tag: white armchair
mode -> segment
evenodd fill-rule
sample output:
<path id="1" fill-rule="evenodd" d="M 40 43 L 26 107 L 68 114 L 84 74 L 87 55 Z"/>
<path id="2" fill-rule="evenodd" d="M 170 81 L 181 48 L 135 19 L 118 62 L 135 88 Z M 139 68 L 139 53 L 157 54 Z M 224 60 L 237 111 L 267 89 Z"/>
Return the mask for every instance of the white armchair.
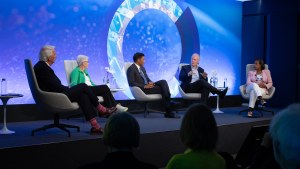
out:
<path id="1" fill-rule="evenodd" d="M 139 87 L 133 86 L 135 87 L 130 87 L 131 92 L 134 98 L 138 101 L 145 102 L 144 111 L 144 117 L 148 117 L 146 116 L 149 115 L 148 104 L 149 102 L 154 101 L 160 100 L 162 99 L 162 95 L 160 94 L 145 94 Z M 125 72 L 127 72 L 128 68 L 134 63 L 127 62 L 124 64 Z"/>
<path id="2" fill-rule="evenodd" d="M 75 128 L 79 133 L 80 129 L 78 126 L 77 126 L 59 123 L 59 115 L 74 112 L 78 110 L 79 110 L 79 105 L 75 102 L 71 102 L 65 94 L 59 93 L 50 92 L 42 91 L 39 87 L 36 78 L 35 73 L 32 66 L 31 60 L 27 59 L 23 62 L 25 62 L 25 68 L 29 85 L 32 95 L 37 105 L 42 111 L 54 114 L 54 120 L 53 124 L 46 125 L 40 128 L 33 130 L 31 134 L 33 136 L 36 132 L 40 131 L 44 131 L 51 128 L 58 128 L 66 132 L 67 132 L 69 137 L 71 136 L 70 131 L 66 128 Z"/>
<path id="3" fill-rule="evenodd" d="M 246 92 L 246 84 L 244 84 L 239 87 L 242 98 L 246 100 L 249 100 L 249 96 Z M 272 113 L 273 116 L 274 114 L 274 112 L 270 110 L 265 109 L 264 107 L 259 107 L 256 103 L 254 110 L 258 111 L 259 112 L 261 116 L 263 116 L 263 112 L 267 112 Z M 267 95 L 263 95 L 262 97 L 264 100 L 268 100 L 272 98 L 275 92 L 275 88 L 276 89 L 274 86 L 269 89 L 269 94 Z M 250 70 L 255 70 L 254 64 L 247 64 L 246 67 L 246 79 L 248 75 L 248 73 Z M 242 110 L 238 113 L 240 114 L 244 112 L 248 112 L 249 110 L 249 108 Z M 266 63 L 265 65 L 265 69 L 268 69 L 268 65 Z"/>
<path id="4" fill-rule="evenodd" d="M 185 93 L 182 89 L 180 85 L 177 87 L 179 88 L 179 92 L 181 95 L 183 99 L 190 100 L 200 100 L 201 98 L 201 93 Z M 190 65 L 186 63 L 182 63 L 180 64 L 179 65 L 179 72 L 180 72 L 182 67 L 186 65 Z"/>
<path id="5" fill-rule="evenodd" d="M 64 64 L 66 75 L 68 85 L 70 86 L 70 76 L 72 72 L 78 65 L 76 61 L 77 60 L 64 60 Z M 104 101 L 103 97 L 99 96 L 97 96 L 99 101 L 99 103 L 105 102 Z"/>

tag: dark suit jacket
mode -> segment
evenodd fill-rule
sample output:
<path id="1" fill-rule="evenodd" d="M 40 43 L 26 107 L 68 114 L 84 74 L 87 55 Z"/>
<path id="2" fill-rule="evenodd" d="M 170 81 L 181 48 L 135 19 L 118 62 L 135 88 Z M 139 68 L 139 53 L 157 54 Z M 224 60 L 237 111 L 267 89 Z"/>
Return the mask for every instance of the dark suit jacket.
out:
<path id="1" fill-rule="evenodd" d="M 70 89 L 62 84 L 58 77 L 55 74 L 52 68 L 45 63 L 47 62 L 41 61 L 40 61 L 36 63 L 34 67 L 34 71 L 37 79 L 38 84 L 40 89 L 44 91 L 62 93 L 68 93 L 66 92 Z"/>
<path id="2" fill-rule="evenodd" d="M 181 87 L 184 91 L 186 89 L 187 85 L 191 82 L 192 78 L 192 76 L 188 76 L 188 74 L 192 69 L 191 70 L 191 65 L 184 65 L 186 66 L 182 66 L 179 76 L 179 80 L 181 81 Z M 200 67 L 198 67 L 199 79 L 203 79 L 206 80 L 207 81 L 209 80 L 207 79 L 208 78 L 204 79 L 202 76 L 203 75 L 199 74 L 204 72 L 204 69 Z"/>
<path id="3" fill-rule="evenodd" d="M 127 77 L 129 85 L 130 86 L 132 87 L 135 86 L 139 87 L 143 89 L 145 85 L 144 82 L 144 80 L 140 74 L 140 73 L 136 65 L 134 64 L 133 64 L 128 68 L 127 73 Z M 140 68 L 141 70 L 144 74 L 148 82 L 152 82 L 149 78 L 144 67 L 141 66 Z"/>
<path id="4" fill-rule="evenodd" d="M 91 164 L 84 166 L 78 169 L 158 169 L 156 166 L 142 162 L 135 158 L 133 154 L 130 152 L 115 152 L 113 153 L 109 153 L 102 162 Z"/>

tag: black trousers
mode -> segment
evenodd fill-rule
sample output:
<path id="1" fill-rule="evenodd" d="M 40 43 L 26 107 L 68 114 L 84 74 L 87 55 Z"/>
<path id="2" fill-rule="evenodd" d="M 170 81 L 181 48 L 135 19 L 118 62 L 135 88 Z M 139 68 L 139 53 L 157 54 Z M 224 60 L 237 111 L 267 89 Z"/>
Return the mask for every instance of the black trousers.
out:
<path id="1" fill-rule="evenodd" d="M 161 80 L 156 82 L 155 81 L 155 86 L 153 88 L 145 89 L 143 87 L 142 91 L 143 90 L 145 94 L 161 94 L 164 102 L 164 104 L 168 104 L 170 101 L 171 94 L 170 93 L 169 87 L 166 81 L 167 80 Z"/>
<path id="2" fill-rule="evenodd" d="M 218 89 L 214 87 L 209 83 L 203 79 L 200 79 L 193 83 L 189 83 L 185 89 L 184 91 L 187 93 L 201 93 L 201 97 L 200 102 L 206 104 L 208 103 L 208 99 L 209 95 L 210 92 L 214 94 L 216 94 L 218 91 Z"/>
<path id="3" fill-rule="evenodd" d="M 97 112 L 95 109 L 99 104 L 97 96 L 94 93 L 91 89 L 90 87 L 83 83 L 72 87 L 66 91 L 64 92 L 70 100 L 72 102 L 77 102 L 81 108 L 85 116 L 88 121 L 97 116 Z"/>
<path id="4" fill-rule="evenodd" d="M 89 87 L 96 96 L 102 96 L 104 100 L 104 104 L 103 104 L 104 106 L 109 108 L 114 107 L 115 107 L 117 103 L 116 102 L 108 86 L 106 85 L 99 85 L 95 86 L 89 86 Z"/>

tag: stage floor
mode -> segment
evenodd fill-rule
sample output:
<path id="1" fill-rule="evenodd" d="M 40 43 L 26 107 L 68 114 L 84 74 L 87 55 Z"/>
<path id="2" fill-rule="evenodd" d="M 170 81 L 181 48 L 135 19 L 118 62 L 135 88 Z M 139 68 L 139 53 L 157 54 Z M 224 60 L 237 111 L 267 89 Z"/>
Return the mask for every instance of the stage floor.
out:
<path id="1" fill-rule="evenodd" d="M 77 118 L 75 119 L 65 120 L 61 120 L 62 123 L 76 125 L 80 126 L 81 130 L 79 133 L 74 129 L 70 129 L 72 134 L 71 138 L 67 137 L 67 133 L 64 132 L 58 129 L 52 129 L 45 131 L 37 132 L 34 136 L 30 136 L 32 130 L 36 128 L 40 127 L 46 124 L 51 123 L 51 121 L 41 121 L 23 122 L 9 123 L 8 128 L 16 132 L 15 134 L 7 135 L 0 135 L 0 149 L 10 148 L 15 147 L 20 147 L 45 144 L 83 140 L 94 139 L 98 139 L 103 136 L 93 136 L 89 134 L 90 127 L 89 123 L 85 122 L 83 118 Z M 163 114 L 157 113 L 152 113 L 146 118 L 143 117 L 143 114 L 134 114 L 140 125 L 142 134 L 149 133 L 155 133 L 179 130 L 181 122 L 184 112 L 177 112 L 182 117 L 179 119 L 167 119 L 163 117 Z M 270 113 L 265 113 L 264 117 L 258 118 L 249 118 L 242 116 L 238 116 L 238 111 L 243 109 L 246 107 L 234 107 L 232 108 L 222 108 L 220 109 L 226 113 L 222 114 L 215 114 L 215 116 L 218 126 L 229 125 L 243 123 L 248 123 L 269 120 L 273 117 Z M 106 119 L 100 117 L 100 122 L 103 127 L 105 125 Z M 280 110 L 276 109 L 273 109 L 276 113 Z M 0 126 L 2 127 L 2 123 Z"/>

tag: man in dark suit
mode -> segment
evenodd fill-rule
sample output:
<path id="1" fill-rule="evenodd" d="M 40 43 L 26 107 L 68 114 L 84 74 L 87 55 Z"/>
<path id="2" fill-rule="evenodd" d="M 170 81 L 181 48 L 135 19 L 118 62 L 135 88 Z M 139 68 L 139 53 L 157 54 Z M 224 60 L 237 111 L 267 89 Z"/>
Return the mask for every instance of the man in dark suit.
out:
<path id="1" fill-rule="evenodd" d="M 61 81 L 59 79 L 55 74 L 53 70 L 50 66 L 55 62 L 56 58 L 56 54 L 54 46 L 46 45 L 40 50 L 39 57 L 40 61 L 35 64 L 34 69 L 38 84 L 40 89 L 44 91 L 51 92 L 62 93 L 66 95 L 72 102 L 78 102 L 81 108 L 84 113 L 86 118 L 90 123 L 92 127 L 91 130 L 91 134 L 102 134 L 102 129 L 96 119 L 97 114 L 94 108 L 96 108 L 100 115 L 109 115 L 117 110 L 114 108 L 107 108 L 99 104 L 97 96 L 93 92 L 86 84 L 80 84 L 70 88 L 66 86 L 62 85 Z"/>
<path id="2" fill-rule="evenodd" d="M 129 85 L 130 86 L 136 86 L 140 88 L 146 94 L 161 94 L 163 98 L 164 103 L 166 106 L 166 110 L 165 117 L 168 118 L 179 118 L 173 112 L 172 114 L 171 107 L 173 106 L 173 102 L 170 102 L 170 96 L 171 96 L 168 84 L 167 84 L 166 80 L 161 80 L 154 83 L 149 78 L 144 67 L 145 58 L 143 53 L 135 53 L 133 57 L 134 63 L 128 68 L 127 73 L 127 77 Z"/>
<path id="3" fill-rule="evenodd" d="M 228 88 L 226 88 L 222 91 L 219 90 L 208 83 L 207 73 L 205 72 L 203 68 L 199 67 L 200 55 L 196 54 L 193 54 L 191 60 L 191 65 L 187 65 L 182 67 L 179 75 L 179 79 L 181 82 L 181 87 L 184 92 L 189 93 L 201 93 L 201 98 L 200 102 L 207 104 L 209 93 L 217 94 L 222 98 L 226 95 Z"/>

